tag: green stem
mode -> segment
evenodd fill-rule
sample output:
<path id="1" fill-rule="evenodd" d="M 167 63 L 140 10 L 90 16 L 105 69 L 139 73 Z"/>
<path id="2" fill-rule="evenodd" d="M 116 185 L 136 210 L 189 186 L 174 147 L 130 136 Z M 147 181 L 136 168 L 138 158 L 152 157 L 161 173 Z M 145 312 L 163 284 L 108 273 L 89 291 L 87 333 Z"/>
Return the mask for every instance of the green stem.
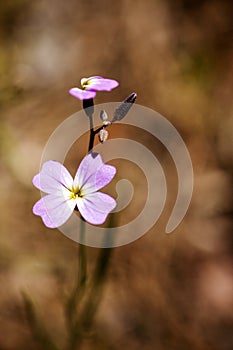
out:
<path id="1" fill-rule="evenodd" d="M 79 271 L 77 288 L 78 291 L 79 287 L 81 288 L 85 287 L 86 282 L 87 278 L 86 269 L 87 265 L 86 260 L 86 248 L 84 243 L 85 233 L 85 222 L 82 218 L 81 220 L 81 225 L 80 223 L 81 229 L 81 240 L 83 243 L 84 244 L 80 244 L 79 251 Z"/>
<path id="2" fill-rule="evenodd" d="M 76 284 L 72 295 L 72 299 L 77 299 L 78 295 L 80 298 L 80 293 L 84 288 L 86 284 L 87 277 L 86 268 L 87 265 L 86 260 L 86 249 L 85 245 L 80 243 L 79 248 L 78 265 L 77 282 Z M 80 224 L 80 231 L 81 241 L 84 242 L 85 232 L 85 222 L 82 218 Z M 76 301 L 74 305 L 72 306 L 76 306 Z"/>
<path id="3" fill-rule="evenodd" d="M 93 278 L 93 284 L 89 296 L 88 300 L 82 314 L 80 318 L 82 322 L 82 327 L 86 333 L 90 330 L 95 315 L 101 299 L 102 298 L 104 282 L 105 280 L 110 259 L 113 249 L 111 248 L 103 248 L 99 256 L 96 269 Z"/>
<path id="4" fill-rule="evenodd" d="M 95 315 L 101 299 L 103 294 L 103 288 L 106 277 L 110 259 L 112 255 L 113 248 L 102 248 L 98 257 L 96 267 L 92 279 L 92 283 L 88 297 L 86 302 L 83 308 L 80 316 L 76 323 L 76 329 L 83 329 L 83 331 L 88 332 L 90 329 Z M 111 214 L 109 222 L 109 227 L 112 227 L 114 224 L 115 216 Z M 112 246 L 110 240 L 109 242 L 109 237 L 108 232 L 106 236 L 108 241 L 104 244 Z"/>
<path id="5" fill-rule="evenodd" d="M 75 321 L 77 310 L 77 308 L 85 294 L 86 284 L 87 279 L 86 268 L 87 263 L 86 262 L 86 248 L 84 244 L 80 244 L 79 249 L 78 269 L 77 282 L 72 294 L 71 294 L 66 306 L 67 323 L 69 334 L 69 340 L 68 349 L 71 350 L 75 349 L 77 341 L 81 338 L 79 330 L 76 326 Z M 81 220 L 81 228 L 80 226 L 81 231 L 80 235 L 81 237 L 81 241 L 84 242 L 85 232 L 85 221 Z"/>

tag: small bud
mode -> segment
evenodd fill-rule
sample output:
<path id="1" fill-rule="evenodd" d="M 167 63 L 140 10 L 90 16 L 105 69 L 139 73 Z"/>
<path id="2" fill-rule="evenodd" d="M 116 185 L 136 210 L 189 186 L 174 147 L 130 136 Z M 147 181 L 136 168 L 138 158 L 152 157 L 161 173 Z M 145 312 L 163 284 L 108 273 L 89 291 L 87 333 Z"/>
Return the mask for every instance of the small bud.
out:
<path id="1" fill-rule="evenodd" d="M 111 122 L 119 121 L 125 117 L 129 111 L 136 99 L 137 95 L 136 93 L 131 93 L 117 109 L 115 110 L 113 118 L 112 118 Z"/>
<path id="2" fill-rule="evenodd" d="M 100 130 L 98 134 L 99 140 L 102 144 L 103 143 L 107 140 L 108 136 L 108 131 L 104 128 Z"/>
<path id="3" fill-rule="evenodd" d="M 100 113 L 100 118 L 104 123 L 108 118 L 108 116 L 105 110 L 101 110 Z"/>

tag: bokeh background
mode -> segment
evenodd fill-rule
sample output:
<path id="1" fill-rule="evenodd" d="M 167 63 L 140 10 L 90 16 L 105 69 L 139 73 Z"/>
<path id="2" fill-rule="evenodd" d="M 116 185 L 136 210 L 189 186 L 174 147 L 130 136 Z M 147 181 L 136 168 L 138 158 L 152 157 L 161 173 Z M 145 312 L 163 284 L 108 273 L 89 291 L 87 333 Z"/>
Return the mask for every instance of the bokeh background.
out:
<path id="1" fill-rule="evenodd" d="M 134 90 L 138 95 L 137 102 L 161 113 L 177 128 L 187 145 L 193 161 L 195 184 L 191 206 L 181 225 L 170 236 L 163 233 L 177 192 L 177 180 L 174 164 L 164 148 L 155 140 L 153 151 L 164 168 L 168 183 L 169 195 L 165 210 L 157 224 L 143 237 L 134 243 L 114 250 L 110 263 L 102 299 L 95 317 L 92 332 L 82 345 L 82 349 L 231 350 L 233 345 L 232 204 L 232 146 L 233 106 L 232 91 L 233 77 L 232 2 L 227 0 L 123 0 L 113 1 L 14 0 L 0 2 L 0 139 L 1 151 L 0 212 L 1 224 L 0 247 L 0 350 L 41 349 L 31 334 L 22 300 L 22 291 L 32 298 L 39 316 L 60 349 L 65 349 L 67 335 L 63 307 L 64 298 L 74 285 L 79 247 L 57 230 L 46 229 L 38 217 L 33 216 L 31 209 L 40 194 L 32 187 L 31 179 L 38 170 L 44 145 L 55 128 L 67 117 L 81 109 L 81 102 L 68 95 L 68 88 L 78 85 L 81 77 L 100 75 L 118 80 L 121 86 L 110 93 L 98 93 L 96 103 L 121 101 Z M 85 154 L 88 140 L 84 136 L 80 153 L 67 158 L 68 165 L 75 170 L 76 163 Z M 94 266 L 99 249 L 88 248 L 89 270 Z M 114 125 L 109 137 L 122 137 L 121 129 Z M 132 207 L 124 217 L 140 209 L 140 201 L 136 198 L 137 208 Z M 149 136 L 143 135 L 144 143 L 153 144 Z M 135 169 L 135 181 L 140 187 L 139 174 Z"/>

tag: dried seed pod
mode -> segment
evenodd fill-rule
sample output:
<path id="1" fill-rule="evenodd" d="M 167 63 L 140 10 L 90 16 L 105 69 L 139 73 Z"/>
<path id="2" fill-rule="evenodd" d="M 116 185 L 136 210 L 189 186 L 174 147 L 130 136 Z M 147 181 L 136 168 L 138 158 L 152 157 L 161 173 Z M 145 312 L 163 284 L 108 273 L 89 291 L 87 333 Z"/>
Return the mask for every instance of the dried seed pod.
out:
<path id="1" fill-rule="evenodd" d="M 114 115 L 111 121 L 112 122 L 119 121 L 124 118 L 132 106 L 136 99 L 137 95 L 136 93 L 131 93 L 117 109 L 115 110 Z"/>
<path id="2" fill-rule="evenodd" d="M 104 123 L 108 118 L 108 116 L 105 110 L 101 110 L 100 113 L 100 118 Z"/>
<path id="3" fill-rule="evenodd" d="M 100 130 L 98 134 L 99 141 L 102 143 L 103 143 L 107 140 L 108 136 L 108 131 L 104 128 Z"/>

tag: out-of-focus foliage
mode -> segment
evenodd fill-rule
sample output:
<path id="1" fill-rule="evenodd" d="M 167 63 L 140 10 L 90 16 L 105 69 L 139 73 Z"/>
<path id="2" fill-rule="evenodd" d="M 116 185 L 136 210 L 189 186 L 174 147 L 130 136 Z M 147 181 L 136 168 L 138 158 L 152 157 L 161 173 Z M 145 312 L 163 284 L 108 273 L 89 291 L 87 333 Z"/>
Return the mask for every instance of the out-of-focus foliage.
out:
<path id="1" fill-rule="evenodd" d="M 120 349 L 229 350 L 233 348 L 232 329 L 233 318 L 232 239 L 231 225 L 232 141 L 233 111 L 232 88 L 233 79 L 232 2 L 227 0 L 177 0 L 111 1 L 16 0 L 0 2 L 0 144 L 1 148 L 0 215 L 1 228 L 0 243 L 0 276 L 1 280 L 0 299 L 0 348 L 9 350 L 40 349 L 32 337 L 23 305 L 22 291 L 31 298 L 36 311 L 56 343 L 63 350 L 67 335 L 62 304 L 74 282 L 78 245 L 70 241 L 58 231 L 46 229 L 38 218 L 32 215 L 31 209 L 39 194 L 32 188 L 31 179 L 38 170 L 44 145 L 52 132 L 64 119 L 81 108 L 81 103 L 68 95 L 69 88 L 78 85 L 81 77 L 100 75 L 120 81 L 120 87 L 110 93 L 99 93 L 95 103 L 121 101 L 133 91 L 138 94 L 137 102 L 158 111 L 174 124 L 184 139 L 190 152 L 194 166 L 195 186 L 191 207 L 181 226 L 170 236 L 165 235 L 164 229 L 177 193 L 177 180 L 174 166 L 165 149 L 148 135 L 131 133 L 131 129 L 123 130 L 115 124 L 108 129 L 110 138 L 130 135 L 139 139 L 155 153 L 163 167 L 167 178 L 169 195 L 163 215 L 147 235 L 130 245 L 116 249 L 113 254 L 102 300 L 95 319 L 91 335 L 83 344 L 83 349 Z M 87 137 L 83 136 L 67 156 L 67 165 L 74 173 L 87 148 Z M 139 170 L 128 164 L 118 170 L 120 176 L 130 178 L 140 193 L 143 177 Z M 139 195 L 118 220 L 125 223 L 142 209 Z M 88 249 L 92 269 L 99 250 Z"/>

